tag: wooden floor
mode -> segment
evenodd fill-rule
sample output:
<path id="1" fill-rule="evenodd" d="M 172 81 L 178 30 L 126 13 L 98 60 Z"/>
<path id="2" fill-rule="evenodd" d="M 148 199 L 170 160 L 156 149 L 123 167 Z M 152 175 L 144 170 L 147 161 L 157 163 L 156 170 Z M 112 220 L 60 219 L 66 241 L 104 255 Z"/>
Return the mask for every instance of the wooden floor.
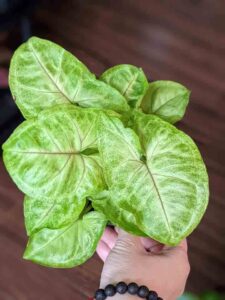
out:
<path id="1" fill-rule="evenodd" d="M 215 288 L 224 285 L 225 279 L 225 146 L 225 2 L 209 0 L 181 1 L 138 0 L 86 1 L 53 1 L 51 5 L 44 1 L 42 7 L 34 17 L 34 32 L 41 37 L 49 38 L 65 47 L 87 64 L 92 71 L 98 74 L 110 66 L 121 63 L 129 63 L 142 67 L 150 79 L 168 79 L 181 82 L 192 90 L 191 101 L 185 117 L 179 126 L 196 141 L 206 162 L 210 179 L 210 203 L 206 214 L 201 224 L 189 239 L 189 250 L 192 269 L 187 288 L 194 291 L 201 291 Z M 23 224 L 22 195 L 10 180 L 1 162 L 0 167 L 0 300 L 78 300 L 85 299 L 97 288 L 102 264 L 96 255 L 83 266 L 68 270 L 47 269 L 21 259 L 26 242 L 26 238 Z"/>

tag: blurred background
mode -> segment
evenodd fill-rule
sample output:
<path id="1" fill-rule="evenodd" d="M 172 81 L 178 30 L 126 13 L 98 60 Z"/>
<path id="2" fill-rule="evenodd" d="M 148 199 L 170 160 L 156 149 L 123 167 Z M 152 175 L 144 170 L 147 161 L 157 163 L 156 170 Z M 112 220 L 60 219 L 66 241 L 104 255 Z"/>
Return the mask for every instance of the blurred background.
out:
<path id="1" fill-rule="evenodd" d="M 78 57 L 82 61 L 98 76 L 108 67 L 122 63 L 127 63 L 142 67 L 150 80 L 163 79 L 175 80 L 185 85 L 192 91 L 190 103 L 184 119 L 177 125 L 194 139 L 199 147 L 208 169 L 210 181 L 210 203 L 204 219 L 189 239 L 189 247 L 191 271 L 186 290 L 203 296 L 196 298 L 187 295 L 184 299 L 199 299 L 210 300 L 225 299 L 216 295 L 225 290 L 225 118 L 225 1 L 205 0 L 111 0 L 100 1 L 76 0 L 53 1 L 0 0 L 0 144 L 23 119 L 10 96 L 7 79 L 10 59 L 14 50 L 32 35 L 46 38 L 58 43 Z M 96 255 L 84 265 L 74 269 L 62 270 L 45 268 L 21 259 L 27 240 L 23 223 L 22 194 L 11 181 L 5 170 L 0 157 L 0 300 L 75 300 L 87 299 L 98 286 L 102 264 Z"/>

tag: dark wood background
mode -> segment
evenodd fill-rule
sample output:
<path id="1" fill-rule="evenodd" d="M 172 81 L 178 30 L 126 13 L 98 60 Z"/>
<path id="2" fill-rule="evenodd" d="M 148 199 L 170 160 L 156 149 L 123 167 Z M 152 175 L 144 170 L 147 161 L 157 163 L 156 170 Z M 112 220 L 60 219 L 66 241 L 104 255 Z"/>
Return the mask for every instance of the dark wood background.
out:
<path id="1" fill-rule="evenodd" d="M 192 90 L 191 101 L 186 114 L 179 126 L 195 140 L 199 147 L 208 169 L 210 181 L 210 201 L 208 209 L 199 227 L 189 238 L 189 253 L 192 270 L 186 289 L 198 292 L 223 286 L 225 281 L 225 169 L 225 5 L 224 1 L 205 0 L 175 1 L 144 0 L 80 1 L 69 1 L 44 1 L 33 17 L 34 34 L 56 41 L 72 52 L 94 72 L 99 75 L 108 67 L 121 63 L 129 63 L 142 67 L 150 79 L 168 79 L 181 82 Z M 1 162 L 0 167 L 0 300 L 82 300 L 91 295 L 98 285 L 102 264 L 96 255 L 83 266 L 68 270 L 48 269 L 23 260 L 22 256 L 26 241 L 23 219 L 22 202 L 23 196 L 11 181 Z"/>

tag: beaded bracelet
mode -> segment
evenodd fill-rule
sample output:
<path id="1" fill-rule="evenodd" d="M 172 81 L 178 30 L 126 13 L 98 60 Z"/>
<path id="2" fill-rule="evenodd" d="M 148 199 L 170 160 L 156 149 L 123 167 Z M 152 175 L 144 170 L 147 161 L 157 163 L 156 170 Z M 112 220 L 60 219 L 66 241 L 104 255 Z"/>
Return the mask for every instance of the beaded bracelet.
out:
<path id="1" fill-rule="evenodd" d="M 157 293 L 155 291 L 151 291 L 145 286 L 144 285 L 140 286 L 133 282 L 127 285 L 125 282 L 119 282 L 118 284 L 114 285 L 110 284 L 105 287 L 105 289 L 98 289 L 95 294 L 95 300 L 104 300 L 108 297 L 112 297 L 113 296 L 117 293 L 122 294 L 128 293 L 131 295 L 135 295 L 141 298 L 149 300 L 163 300 L 162 298 L 158 297 Z"/>

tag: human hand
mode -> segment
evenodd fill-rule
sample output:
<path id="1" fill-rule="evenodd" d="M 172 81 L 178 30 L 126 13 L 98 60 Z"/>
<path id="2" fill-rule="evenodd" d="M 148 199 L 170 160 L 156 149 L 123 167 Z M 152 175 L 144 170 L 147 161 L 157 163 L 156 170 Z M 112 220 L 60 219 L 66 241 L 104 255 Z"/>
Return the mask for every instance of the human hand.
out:
<path id="1" fill-rule="evenodd" d="M 187 253 L 187 243 L 184 239 L 179 246 L 173 247 L 168 247 L 148 238 L 142 238 L 131 235 L 121 230 L 118 233 L 114 230 L 110 228 L 106 228 L 97 248 L 97 253 L 103 261 L 104 265 L 101 276 L 100 287 L 104 289 L 107 284 L 119 283 L 118 282 L 123 281 L 127 283 L 131 282 L 135 282 L 140 285 L 146 285 L 149 289 L 157 292 L 159 296 L 166 300 L 175 300 L 183 293 L 188 275 L 190 270 Z M 123 295 L 117 294 L 110 299 L 117 300 L 123 300 L 134 299 L 127 294 Z"/>

